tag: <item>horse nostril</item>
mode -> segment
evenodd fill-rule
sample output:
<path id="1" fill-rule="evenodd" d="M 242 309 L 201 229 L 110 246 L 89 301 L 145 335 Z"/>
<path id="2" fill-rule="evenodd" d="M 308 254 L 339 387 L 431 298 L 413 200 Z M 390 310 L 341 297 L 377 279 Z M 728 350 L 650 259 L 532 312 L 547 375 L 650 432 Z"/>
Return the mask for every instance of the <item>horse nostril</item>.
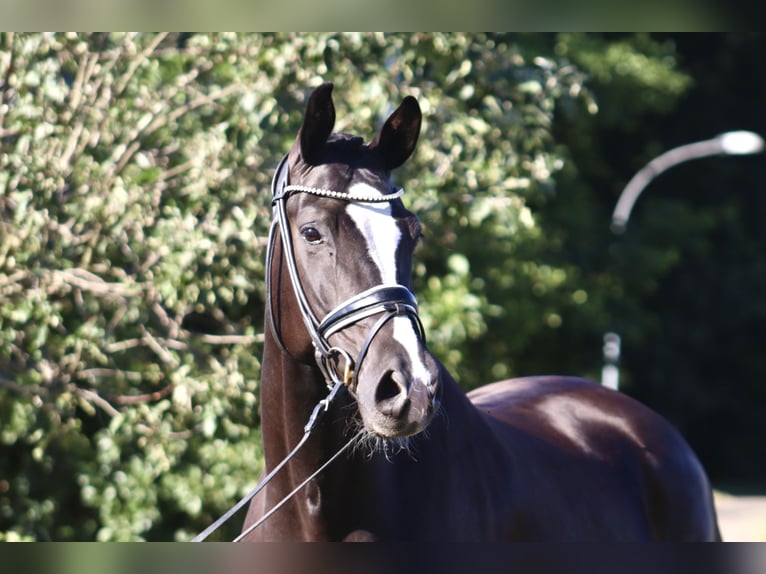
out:
<path id="1" fill-rule="evenodd" d="M 407 410 L 410 404 L 406 385 L 397 379 L 397 373 L 393 371 L 389 371 L 379 380 L 375 393 L 376 406 L 379 412 L 390 417 L 402 417 Z"/>
<path id="2" fill-rule="evenodd" d="M 390 401 L 405 392 L 404 388 L 395 380 L 393 371 L 387 371 L 381 379 L 378 384 L 375 395 L 375 399 L 377 403 L 381 403 Z"/>

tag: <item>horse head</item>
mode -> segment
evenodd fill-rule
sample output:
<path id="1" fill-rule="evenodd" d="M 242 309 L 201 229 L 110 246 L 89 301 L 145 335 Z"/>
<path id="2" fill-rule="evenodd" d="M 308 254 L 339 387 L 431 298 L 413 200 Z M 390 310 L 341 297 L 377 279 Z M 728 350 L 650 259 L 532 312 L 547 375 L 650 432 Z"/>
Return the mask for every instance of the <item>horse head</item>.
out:
<path id="1" fill-rule="evenodd" d="M 332 84 L 323 84 L 311 94 L 297 139 L 276 170 L 273 187 L 275 213 L 269 271 L 271 324 L 284 350 L 305 363 L 316 362 L 329 385 L 342 381 L 354 397 L 365 430 L 383 439 L 412 436 L 427 427 L 438 405 L 440 368 L 427 349 L 412 290 L 412 255 L 420 235 L 420 223 L 400 200 L 401 190 L 390 183 L 390 172 L 404 163 L 415 149 L 421 125 L 421 111 L 415 98 L 407 96 L 368 145 L 359 137 L 334 132 L 335 110 L 332 100 Z"/>

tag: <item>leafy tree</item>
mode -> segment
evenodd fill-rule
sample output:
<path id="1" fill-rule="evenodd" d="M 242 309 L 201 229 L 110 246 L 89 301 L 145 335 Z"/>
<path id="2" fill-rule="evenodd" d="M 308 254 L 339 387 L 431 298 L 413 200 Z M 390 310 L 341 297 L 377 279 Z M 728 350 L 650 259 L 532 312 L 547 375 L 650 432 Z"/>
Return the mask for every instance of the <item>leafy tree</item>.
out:
<path id="1" fill-rule="evenodd" d="M 252 98 L 258 91 L 243 89 L 254 80 L 250 65 L 235 71 L 242 81 L 231 83 L 234 65 L 258 50 L 261 37 L 246 45 L 231 37 L 185 39 L 168 35 L 56 34 L 5 35 L 3 60 L 0 255 L 2 356 L 0 360 L 3 461 L 2 530 L 37 539 L 127 540 L 143 536 L 178 537 L 195 524 L 183 515 L 206 519 L 209 505 L 221 507 L 255 479 L 258 470 L 257 393 L 259 327 L 253 325 L 262 291 L 250 278 L 263 276 L 262 247 L 267 225 L 263 198 L 253 189 L 262 155 L 252 155 L 262 131 L 259 118 L 276 104 L 268 98 Z M 267 82 L 254 82 L 269 93 Z"/>

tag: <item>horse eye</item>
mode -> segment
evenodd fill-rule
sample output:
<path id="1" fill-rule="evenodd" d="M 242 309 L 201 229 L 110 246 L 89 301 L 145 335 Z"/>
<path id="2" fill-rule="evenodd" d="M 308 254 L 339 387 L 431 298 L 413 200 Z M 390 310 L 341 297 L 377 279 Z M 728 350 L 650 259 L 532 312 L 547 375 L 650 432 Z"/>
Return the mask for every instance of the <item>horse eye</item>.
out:
<path id="1" fill-rule="evenodd" d="M 319 244 L 322 240 L 322 235 L 316 228 L 309 226 L 301 228 L 300 232 L 303 238 L 310 244 Z"/>

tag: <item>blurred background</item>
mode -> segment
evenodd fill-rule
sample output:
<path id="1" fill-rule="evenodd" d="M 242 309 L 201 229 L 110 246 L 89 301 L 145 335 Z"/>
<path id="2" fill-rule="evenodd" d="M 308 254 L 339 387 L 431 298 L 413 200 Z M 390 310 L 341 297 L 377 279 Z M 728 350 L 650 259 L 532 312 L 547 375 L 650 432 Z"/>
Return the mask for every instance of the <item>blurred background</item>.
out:
<path id="1" fill-rule="evenodd" d="M 610 231 L 612 211 L 627 182 L 651 160 L 671 149 L 737 129 L 766 135 L 765 35 L 711 33 L 319 34 L 0 34 L 0 540 L 189 540 L 254 485 L 261 468 L 258 392 L 264 296 L 264 249 L 271 218 L 269 187 L 273 169 L 298 132 L 307 94 L 323 80 L 336 83 L 337 129 L 370 137 L 405 94 L 417 96 L 424 113 L 423 131 L 415 157 L 393 177 L 406 188 L 405 203 L 420 216 L 426 233 L 415 263 L 416 291 L 432 349 L 466 389 L 500 378 L 551 373 L 602 378 L 604 333 L 620 334 L 619 388 L 667 417 L 694 447 L 718 491 L 740 495 L 766 494 L 766 416 L 766 158 L 763 154 L 703 157 L 669 169 L 646 186 L 622 235 Z M 220 535 L 231 539 L 238 523 Z"/>

